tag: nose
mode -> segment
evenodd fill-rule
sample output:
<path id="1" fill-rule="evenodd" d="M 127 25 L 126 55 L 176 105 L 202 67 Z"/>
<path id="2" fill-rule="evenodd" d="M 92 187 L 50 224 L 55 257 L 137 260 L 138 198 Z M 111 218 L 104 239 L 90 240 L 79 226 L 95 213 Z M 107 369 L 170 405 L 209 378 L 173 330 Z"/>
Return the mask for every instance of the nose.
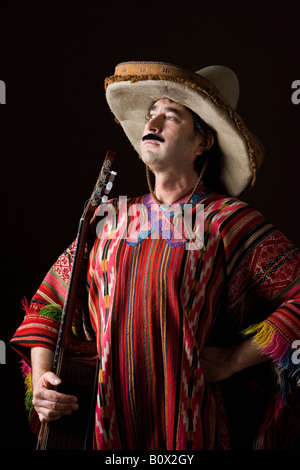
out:
<path id="1" fill-rule="evenodd" d="M 163 116 L 158 114 L 159 115 L 157 115 L 149 120 L 146 125 L 146 130 L 152 133 L 156 134 L 161 132 L 163 127 Z"/>

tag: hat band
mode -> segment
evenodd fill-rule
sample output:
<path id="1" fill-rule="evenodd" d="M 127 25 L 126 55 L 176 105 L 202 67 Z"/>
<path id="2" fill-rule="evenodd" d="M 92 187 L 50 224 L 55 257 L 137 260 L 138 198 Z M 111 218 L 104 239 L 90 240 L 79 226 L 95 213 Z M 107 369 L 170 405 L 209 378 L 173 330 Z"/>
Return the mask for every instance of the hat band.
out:
<path id="1" fill-rule="evenodd" d="M 176 82 L 181 82 L 193 88 L 196 88 L 203 93 L 211 97 L 215 96 L 222 101 L 224 101 L 217 88 L 208 80 L 197 73 L 195 73 L 181 67 L 170 64 L 159 62 L 124 62 L 116 66 L 114 75 L 106 78 L 105 81 L 105 91 L 111 83 L 122 81 L 128 81 L 132 83 L 143 80 L 166 80 Z"/>
<path id="2" fill-rule="evenodd" d="M 156 74 L 170 76 L 175 76 L 185 78 L 189 76 L 194 79 L 197 74 L 192 72 L 191 71 L 179 66 L 167 63 L 159 62 L 152 62 L 133 61 L 131 62 L 125 62 L 118 64 L 115 68 L 115 75 L 139 75 L 143 74 L 148 75 Z"/>

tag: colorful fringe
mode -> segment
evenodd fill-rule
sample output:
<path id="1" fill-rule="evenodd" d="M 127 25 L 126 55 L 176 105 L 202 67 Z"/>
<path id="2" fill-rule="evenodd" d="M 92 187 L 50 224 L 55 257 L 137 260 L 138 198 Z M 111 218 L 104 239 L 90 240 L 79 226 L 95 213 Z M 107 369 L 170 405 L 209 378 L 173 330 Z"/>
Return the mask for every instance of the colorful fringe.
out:
<path id="1" fill-rule="evenodd" d="M 269 412 L 258 436 L 256 444 L 256 448 L 260 448 L 264 440 L 264 433 L 269 426 L 278 420 L 283 409 L 288 403 L 288 397 L 292 390 L 291 379 L 295 379 L 297 383 L 300 379 L 300 364 L 294 364 L 291 357 L 296 350 L 291 346 L 291 342 L 286 338 L 272 325 L 267 320 L 258 324 L 253 325 L 243 331 L 244 336 L 254 334 L 253 338 L 255 342 L 260 348 L 262 353 L 269 356 L 274 362 L 275 370 L 277 374 L 278 386 L 278 392 L 273 411 Z"/>
<path id="2" fill-rule="evenodd" d="M 31 378 L 31 369 L 27 362 L 23 358 L 21 361 L 21 369 L 24 380 L 25 390 L 25 408 L 28 413 L 28 419 L 29 425 L 33 433 L 37 438 L 40 426 L 40 422 L 38 416 L 32 403 L 33 395 L 32 383 Z"/>
<path id="3" fill-rule="evenodd" d="M 33 313 L 51 318 L 57 321 L 61 321 L 62 312 L 62 308 L 60 305 L 56 304 L 50 304 L 46 305 L 39 310 L 38 312 L 36 308 L 35 309 L 35 304 L 31 303 L 29 306 L 26 297 L 22 302 L 22 306 L 26 313 L 26 315 Z"/>
<path id="4" fill-rule="evenodd" d="M 272 325 L 267 321 L 251 326 L 243 332 L 246 335 L 255 333 L 254 340 L 261 350 L 263 354 L 267 355 L 274 361 L 278 378 L 279 394 L 275 410 L 275 417 L 278 418 L 278 416 L 283 407 L 287 404 L 287 398 L 291 390 L 291 384 L 290 379 L 295 377 L 296 381 L 300 379 L 300 364 L 293 364 L 292 359 L 292 355 L 295 351 L 290 342 Z"/>
<path id="5" fill-rule="evenodd" d="M 25 408 L 28 414 L 28 419 L 29 425 L 33 433 L 37 438 L 40 426 L 40 422 L 38 416 L 32 403 L 33 395 L 32 383 L 31 378 L 31 368 L 29 364 L 23 358 L 21 361 L 21 369 L 22 375 L 24 379 L 25 393 Z M 22 302 L 22 306 L 26 313 L 26 315 L 33 314 L 39 315 L 50 318 L 57 321 L 60 321 L 62 313 L 62 307 L 57 304 L 50 304 L 43 307 L 38 311 L 33 303 L 29 305 L 26 297 Z"/>

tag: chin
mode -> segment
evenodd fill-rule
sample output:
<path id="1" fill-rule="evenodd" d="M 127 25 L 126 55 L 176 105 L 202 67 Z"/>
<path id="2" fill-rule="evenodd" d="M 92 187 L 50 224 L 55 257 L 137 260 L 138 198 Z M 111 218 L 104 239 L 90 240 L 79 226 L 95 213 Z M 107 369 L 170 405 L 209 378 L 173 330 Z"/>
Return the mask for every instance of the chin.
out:
<path id="1" fill-rule="evenodd" d="M 154 155 L 150 152 L 145 152 L 141 154 L 141 158 L 144 163 L 148 165 L 151 165 L 151 163 L 156 163 L 157 161 L 157 159 L 155 155 Z"/>

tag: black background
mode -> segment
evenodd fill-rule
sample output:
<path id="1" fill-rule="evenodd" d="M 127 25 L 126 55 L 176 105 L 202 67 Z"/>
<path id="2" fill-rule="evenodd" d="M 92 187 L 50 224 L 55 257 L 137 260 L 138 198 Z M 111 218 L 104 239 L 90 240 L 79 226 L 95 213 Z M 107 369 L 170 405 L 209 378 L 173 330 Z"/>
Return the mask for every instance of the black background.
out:
<path id="1" fill-rule="evenodd" d="M 17 354 L 9 348 L 8 342 L 24 316 L 19 304 L 24 296 L 31 298 L 52 263 L 74 238 L 84 202 L 89 198 L 107 149 L 116 150 L 118 176 L 112 194 L 129 196 L 147 192 L 144 168 L 119 126 L 115 123 L 106 103 L 103 84 L 105 77 L 112 74 L 117 63 L 130 60 L 153 60 L 170 62 L 196 70 L 208 65 L 219 64 L 231 67 L 238 75 L 241 89 L 238 110 L 248 126 L 261 140 L 266 150 L 266 158 L 260 172 L 256 186 L 244 199 L 260 211 L 286 234 L 296 245 L 300 246 L 299 219 L 299 135 L 300 107 L 291 102 L 291 83 L 300 78 L 299 59 L 300 41 L 299 34 L 300 2 L 224 1 L 141 2 L 127 1 L 28 1 L 0 0 L 0 79 L 6 82 L 7 104 L 0 107 L 1 203 L 1 317 L 0 337 L 7 345 L 6 365 L 0 365 L 1 440 L 0 449 L 32 449 L 33 444 L 26 420 L 23 403 L 24 393 Z"/>

